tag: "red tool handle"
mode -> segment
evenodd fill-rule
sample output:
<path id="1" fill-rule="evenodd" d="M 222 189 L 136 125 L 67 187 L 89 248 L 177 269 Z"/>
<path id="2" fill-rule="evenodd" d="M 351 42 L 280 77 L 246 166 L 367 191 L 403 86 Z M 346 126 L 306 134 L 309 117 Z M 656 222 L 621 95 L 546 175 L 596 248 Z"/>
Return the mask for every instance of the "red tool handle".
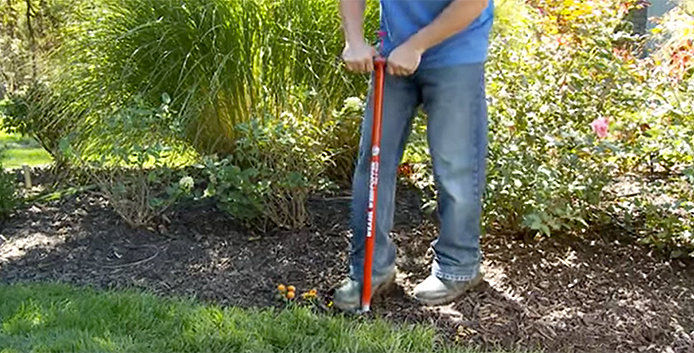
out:
<path id="1" fill-rule="evenodd" d="M 383 96 L 385 77 L 385 70 L 386 60 L 382 57 L 377 57 L 374 61 L 375 71 L 375 75 L 373 95 L 373 114 L 371 148 L 371 157 L 370 178 L 369 197 L 367 217 L 367 233 L 365 239 L 364 270 L 363 277 L 362 296 L 361 300 L 362 312 L 367 312 L 370 310 L 372 281 L 372 268 L 374 243 L 376 234 L 377 200 L 377 196 L 380 161 L 380 154 L 382 123 Z"/>

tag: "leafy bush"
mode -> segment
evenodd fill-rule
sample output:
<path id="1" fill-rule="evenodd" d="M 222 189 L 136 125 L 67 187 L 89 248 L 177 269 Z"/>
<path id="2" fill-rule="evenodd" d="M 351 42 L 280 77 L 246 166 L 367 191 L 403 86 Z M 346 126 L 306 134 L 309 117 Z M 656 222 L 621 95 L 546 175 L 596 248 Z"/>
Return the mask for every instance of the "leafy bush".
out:
<path id="1" fill-rule="evenodd" d="M 74 91 L 71 87 L 61 92 L 55 91 L 52 86 L 46 84 L 47 77 L 52 79 L 57 72 L 49 60 L 50 54 L 61 42 L 61 31 L 66 23 L 70 22 L 73 15 L 87 1 L 55 0 L 28 0 L 24 1 L 8 1 L 0 3 L 0 116 L 3 121 L 3 129 L 32 136 L 52 156 L 59 170 L 65 170 L 58 146 L 59 140 L 75 129 L 84 117 L 84 107 L 77 109 L 67 109 L 74 100 Z"/>
<path id="2" fill-rule="evenodd" d="M 8 1 L 0 3 L 0 99 L 4 98 L 3 89 L 10 93 L 24 90 L 33 83 L 41 71 L 42 57 L 58 43 L 58 30 L 63 24 L 71 6 L 68 0 L 26 0 L 24 1 Z"/>
<path id="3" fill-rule="evenodd" d="M 365 107 L 364 101 L 357 97 L 350 97 L 345 100 L 343 107 L 338 111 L 334 111 L 331 119 L 319 124 L 317 129 L 318 137 L 324 149 L 329 153 L 332 166 L 326 172 L 326 176 L 331 180 L 344 186 L 350 184 L 354 170 L 360 136 L 360 127 Z"/>
<path id="4" fill-rule="evenodd" d="M 633 95 L 635 84 L 612 52 L 616 41 L 627 35 L 618 31 L 622 24 L 615 11 L 596 22 L 590 9 L 592 2 L 560 3 L 566 7 L 558 12 L 576 19 L 590 13 L 587 20 L 569 22 L 573 31 L 588 33 L 580 37 L 555 37 L 553 33 L 561 33 L 562 29 L 552 28 L 553 22 L 526 32 L 517 32 L 510 35 L 499 35 L 490 49 L 492 58 L 488 78 L 490 105 L 491 135 L 489 177 L 486 204 L 487 223 L 510 229 L 525 229 L 539 231 L 547 235 L 557 231 L 577 230 L 585 227 L 595 215 L 594 209 L 601 202 L 601 191 L 609 180 L 609 163 L 604 163 L 612 152 L 608 142 L 597 139 L 589 124 L 599 118 L 615 120 L 638 105 L 638 97 Z M 552 16 L 538 16 L 531 11 L 528 20 L 538 23 L 553 21 Z"/>
<path id="5" fill-rule="evenodd" d="M 311 192 L 328 187 L 329 183 L 323 176 L 330 160 L 316 136 L 315 127 L 308 121 L 285 114 L 281 119 L 267 119 L 265 124 L 260 124 L 254 121 L 236 126 L 238 136 L 233 154 L 221 160 L 215 157 L 206 158 L 205 166 L 210 179 L 205 194 L 216 198 L 221 208 L 246 225 L 264 229 L 269 226 L 289 228 L 299 228 L 308 221 L 308 213 L 306 209 L 306 201 Z"/>
<path id="6" fill-rule="evenodd" d="M 102 130 L 92 132 L 100 137 L 100 146 L 80 146 L 94 150 L 98 150 L 100 158 L 96 160 L 82 159 L 84 154 L 75 149 L 69 138 L 61 140 L 62 151 L 72 159 L 74 163 L 82 166 L 96 182 L 102 194 L 109 201 L 109 206 L 125 220 L 132 227 L 152 227 L 160 217 L 179 200 L 192 192 L 194 180 L 186 175 L 176 182 L 170 159 L 173 149 L 162 142 L 171 139 L 170 133 L 177 130 L 164 123 L 171 120 L 171 112 L 169 108 L 170 98 L 165 94 L 161 105 L 153 109 L 136 96 L 128 106 L 114 111 L 106 123 L 96 126 Z M 142 140 L 150 143 L 139 144 Z"/>
<path id="7" fill-rule="evenodd" d="M 615 125 L 615 134 L 619 137 L 615 142 L 620 150 L 616 163 L 624 173 L 635 175 L 645 175 L 649 182 L 638 186 L 637 191 L 618 193 L 610 205 L 613 212 L 624 214 L 624 223 L 637 232 L 642 242 L 667 250 L 674 256 L 683 256 L 694 249 L 694 192 L 691 187 L 694 183 L 694 102 L 694 66 L 691 37 L 694 32 L 694 15 L 686 13 L 683 9 L 677 8 L 664 17 L 659 25 L 653 30 L 654 35 L 651 39 L 660 48 L 649 57 L 635 62 L 632 69 L 634 75 L 640 79 L 646 92 L 644 99 L 647 104 L 642 110 L 630 115 Z"/>
<path id="8" fill-rule="evenodd" d="M 617 199 L 614 204 L 614 208 L 625 215 L 624 220 L 625 225 L 639 236 L 639 241 L 669 253 L 673 257 L 694 257 L 694 191 L 692 187 L 694 180 L 693 173 L 689 172 L 684 176 L 674 176 L 653 180 L 639 186 L 641 191 L 636 195 L 628 195 Z"/>

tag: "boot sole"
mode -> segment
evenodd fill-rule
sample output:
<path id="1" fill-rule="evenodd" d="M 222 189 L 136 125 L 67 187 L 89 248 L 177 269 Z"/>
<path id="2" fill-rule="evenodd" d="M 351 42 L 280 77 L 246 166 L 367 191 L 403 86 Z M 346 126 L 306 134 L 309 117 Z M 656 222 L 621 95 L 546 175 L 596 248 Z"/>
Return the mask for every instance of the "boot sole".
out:
<path id="1" fill-rule="evenodd" d="M 423 304 L 431 306 L 435 306 L 448 304 L 454 301 L 463 295 L 475 289 L 482 282 L 484 277 L 480 275 L 470 281 L 469 285 L 462 290 L 461 292 L 449 295 L 441 298 L 433 299 L 429 299 L 419 298 L 415 296 L 414 297 L 417 301 Z"/>

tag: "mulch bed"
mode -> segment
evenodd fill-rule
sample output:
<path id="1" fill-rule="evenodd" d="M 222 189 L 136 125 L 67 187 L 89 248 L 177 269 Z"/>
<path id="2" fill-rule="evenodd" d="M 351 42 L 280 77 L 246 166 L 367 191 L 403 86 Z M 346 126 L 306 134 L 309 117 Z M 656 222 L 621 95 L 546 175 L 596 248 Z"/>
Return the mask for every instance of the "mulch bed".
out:
<path id="1" fill-rule="evenodd" d="M 541 349 L 550 352 L 694 352 L 694 265 L 691 261 L 673 260 L 621 239 L 618 229 L 609 229 L 579 238 L 555 238 L 534 242 L 520 240 L 508 235 L 490 234 L 483 238 L 486 280 L 480 288 L 450 305 L 429 308 L 414 302 L 407 293 L 428 274 L 431 255 L 428 248 L 436 233 L 436 223 L 419 212 L 417 194 L 406 190 L 399 193 L 394 238 L 399 246 L 397 290 L 386 299 L 375 303 L 375 314 L 393 321 L 431 323 L 452 340 L 486 349 L 503 348 Z M 312 226 L 300 231 L 257 234 L 243 229 L 210 204 L 190 205 L 177 210 L 170 223 L 155 231 L 131 229 L 95 195 L 79 194 L 57 201 L 31 206 L 18 212 L 0 228 L 0 283 L 55 281 L 106 288 L 142 288 L 159 294 L 192 296 L 219 304 L 246 307 L 281 306 L 275 296 L 277 283 L 293 284 L 300 290 L 315 288 L 325 294 L 344 275 L 349 238 L 348 223 L 349 197 L 315 199 L 311 202 Z"/>

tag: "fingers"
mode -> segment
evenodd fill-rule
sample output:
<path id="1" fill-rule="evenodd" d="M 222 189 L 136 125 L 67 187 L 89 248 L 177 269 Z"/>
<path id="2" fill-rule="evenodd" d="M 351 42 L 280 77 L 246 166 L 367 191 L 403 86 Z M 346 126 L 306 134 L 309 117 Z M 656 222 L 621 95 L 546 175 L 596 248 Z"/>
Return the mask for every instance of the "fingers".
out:
<path id="1" fill-rule="evenodd" d="M 369 59 L 365 61 L 365 65 L 364 67 L 365 71 L 362 72 L 366 73 L 371 72 L 374 70 L 373 58 L 369 58 Z"/>
<path id="2" fill-rule="evenodd" d="M 409 46 L 405 44 L 398 47 L 389 54 L 387 61 L 388 73 L 397 76 L 409 76 L 414 74 L 419 65 L 421 60 L 422 52 L 418 50 L 409 47 Z"/>
<path id="3" fill-rule="evenodd" d="M 351 48 L 346 49 L 342 56 L 346 69 L 352 72 L 359 73 L 368 73 L 374 70 L 373 58 L 379 54 L 373 46 L 361 46 L 363 47 Z"/>
<path id="4" fill-rule="evenodd" d="M 358 60 L 346 58 L 344 58 L 345 65 L 347 69 L 352 72 L 359 73 L 367 73 L 373 71 L 373 58 L 363 58 Z"/>
<path id="5" fill-rule="evenodd" d="M 387 70 L 388 74 L 396 76 L 409 76 L 413 74 L 415 70 L 413 69 L 415 68 L 409 68 L 399 64 L 395 62 L 389 61 L 387 66 Z"/>

